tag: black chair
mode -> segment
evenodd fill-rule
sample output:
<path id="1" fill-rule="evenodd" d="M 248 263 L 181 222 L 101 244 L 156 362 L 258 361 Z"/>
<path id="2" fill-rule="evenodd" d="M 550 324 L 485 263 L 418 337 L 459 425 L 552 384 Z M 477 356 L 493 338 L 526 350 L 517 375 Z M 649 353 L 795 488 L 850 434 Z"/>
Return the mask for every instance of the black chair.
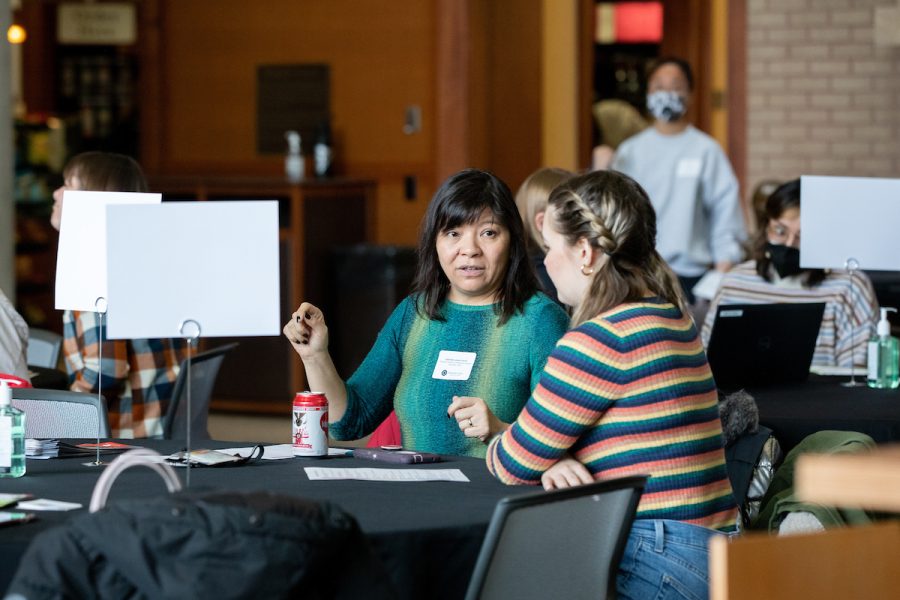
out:
<path id="1" fill-rule="evenodd" d="M 238 346 L 236 342 L 199 353 L 182 362 L 180 369 L 163 423 L 163 439 L 181 439 L 186 437 L 187 385 L 187 366 L 189 359 L 191 364 L 191 435 L 193 439 L 210 439 L 207 423 L 210 402 L 217 375 L 226 353 Z"/>
<path id="2" fill-rule="evenodd" d="M 35 366 L 54 369 L 57 367 L 63 340 L 63 337 L 59 334 L 48 330 L 31 327 L 29 331 L 28 343 L 26 359 L 27 364 Z"/>
<path id="3" fill-rule="evenodd" d="M 567 600 L 615 598 L 617 571 L 647 477 L 632 476 L 554 491 L 508 497 L 499 502 L 494 512 L 466 594 L 466 600 L 563 598 Z"/>
<path id="4" fill-rule="evenodd" d="M 62 390 L 33 388 L 12 388 L 12 404 L 26 413 L 25 434 L 26 438 L 93 438 L 97 436 L 104 438 L 109 437 L 109 427 L 105 403 L 95 394 L 82 393 Z"/>

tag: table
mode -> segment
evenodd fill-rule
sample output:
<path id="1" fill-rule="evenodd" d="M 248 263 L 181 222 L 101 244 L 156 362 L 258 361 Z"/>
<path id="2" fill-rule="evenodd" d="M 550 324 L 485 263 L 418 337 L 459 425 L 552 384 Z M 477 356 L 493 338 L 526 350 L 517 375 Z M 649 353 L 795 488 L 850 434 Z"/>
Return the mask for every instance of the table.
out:
<path id="1" fill-rule="evenodd" d="M 825 377 L 811 375 L 807 382 L 752 389 L 747 390 L 755 399 L 759 408 L 759 422 L 772 429 L 785 454 L 807 436 L 821 430 L 842 430 L 863 432 L 879 443 L 900 441 L 900 389 L 890 390 L 871 389 L 866 386 L 848 388 L 841 385 L 849 377 Z M 864 381 L 864 375 L 857 375 L 857 381 Z"/>
<path id="2" fill-rule="evenodd" d="M 432 482 L 400 483 L 349 481 L 308 481 L 303 466 L 380 467 L 394 468 L 401 466 L 346 457 L 260 461 L 241 467 L 191 469 L 191 490 L 214 488 L 246 491 L 263 490 L 316 500 L 331 501 L 353 515 L 385 564 L 402 598 L 462 598 L 479 552 L 482 540 L 497 501 L 506 496 L 534 491 L 530 486 L 503 486 L 488 473 L 483 460 L 464 457 L 446 457 L 446 462 L 416 466 L 422 468 L 459 468 L 468 476 L 470 483 Z M 41 512 L 35 522 L 5 528 L 0 535 L 0 591 L 7 588 L 21 556 L 35 535 L 87 510 L 92 489 L 101 472 L 98 468 L 83 466 L 83 457 L 45 460 L 28 460 L 26 476 L 18 479 L 2 481 L 1 491 L 12 493 L 29 492 L 35 496 L 82 503 L 85 508 L 67 513 Z M 138 498 L 166 493 L 162 478 L 147 468 L 134 468 L 126 471 L 115 481 L 109 500 Z M 140 440 L 132 442 L 167 454 L 180 449 L 179 441 Z M 202 447 L 222 448 L 243 445 L 232 442 L 210 442 Z"/>

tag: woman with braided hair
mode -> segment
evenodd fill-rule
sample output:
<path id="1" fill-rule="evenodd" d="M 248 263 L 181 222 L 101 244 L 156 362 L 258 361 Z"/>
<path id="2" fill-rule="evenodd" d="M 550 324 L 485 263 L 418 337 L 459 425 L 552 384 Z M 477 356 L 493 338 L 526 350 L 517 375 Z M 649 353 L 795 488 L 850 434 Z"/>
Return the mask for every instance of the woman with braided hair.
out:
<path id="1" fill-rule="evenodd" d="M 709 538 L 735 529 L 737 512 L 726 470 L 715 385 L 696 329 L 686 311 L 677 278 L 655 250 L 656 217 L 647 194 L 633 179 L 614 171 L 600 171 L 572 178 L 552 191 L 541 234 L 548 251 L 544 262 L 563 302 L 573 307 L 572 327 L 552 352 L 537 385 L 517 421 L 490 442 L 486 466 L 498 479 L 509 484 L 542 484 L 547 490 L 629 475 L 649 475 L 617 579 L 618 595 L 623 598 L 706 597 L 708 588 L 707 546 Z"/>

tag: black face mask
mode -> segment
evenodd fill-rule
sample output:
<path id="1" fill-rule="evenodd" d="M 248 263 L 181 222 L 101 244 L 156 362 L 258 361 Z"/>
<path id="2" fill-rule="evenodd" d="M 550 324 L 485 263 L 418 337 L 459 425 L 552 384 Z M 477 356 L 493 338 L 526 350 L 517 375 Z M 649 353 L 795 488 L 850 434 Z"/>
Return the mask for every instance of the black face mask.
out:
<path id="1" fill-rule="evenodd" d="M 766 254 L 780 277 L 783 278 L 798 274 L 802 272 L 800 265 L 800 251 L 796 248 L 778 244 L 766 243 Z"/>

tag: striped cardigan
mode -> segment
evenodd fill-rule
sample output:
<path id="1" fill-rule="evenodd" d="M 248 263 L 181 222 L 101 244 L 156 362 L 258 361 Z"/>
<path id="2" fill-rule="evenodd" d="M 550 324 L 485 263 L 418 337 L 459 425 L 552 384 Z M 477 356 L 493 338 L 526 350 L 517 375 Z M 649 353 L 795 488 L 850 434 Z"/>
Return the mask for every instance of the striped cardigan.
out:
<path id="1" fill-rule="evenodd" d="M 714 382 L 694 325 L 676 306 L 653 297 L 639 303 L 626 303 L 599 315 L 567 333 L 552 353 L 537 387 L 516 422 L 490 445 L 486 462 L 491 473 L 508 484 L 538 484 L 543 473 L 568 453 L 584 464 L 597 480 L 642 473 L 651 476 L 638 507 L 638 518 L 676 520 L 727 531 L 735 526 L 736 507 L 726 469 Z"/>
<path id="2" fill-rule="evenodd" d="M 836 366 L 865 365 L 867 361 L 867 342 L 874 333 L 878 314 L 878 306 L 873 287 L 866 273 L 855 274 L 852 286 L 847 271 L 832 271 L 821 283 L 809 289 L 801 285 L 801 275 L 782 279 L 773 271 L 773 282 L 767 282 L 757 274 L 755 261 L 748 261 L 737 266 L 725 275 L 707 314 L 702 329 L 701 336 L 704 346 L 708 345 L 718 304 L 740 304 L 825 302 L 825 309 L 811 364 L 822 366 Z"/>

